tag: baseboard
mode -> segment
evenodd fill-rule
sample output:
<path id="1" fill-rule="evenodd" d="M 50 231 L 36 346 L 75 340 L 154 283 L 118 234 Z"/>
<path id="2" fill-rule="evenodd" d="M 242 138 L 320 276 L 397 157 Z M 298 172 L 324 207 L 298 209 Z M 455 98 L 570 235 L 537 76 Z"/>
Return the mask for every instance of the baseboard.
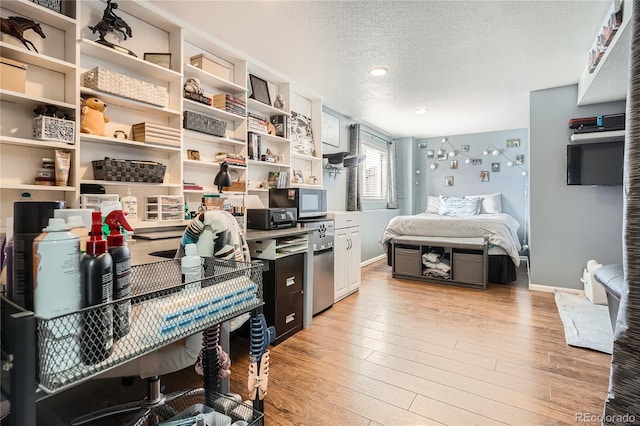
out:
<path id="1" fill-rule="evenodd" d="M 551 286 L 535 284 L 529 283 L 529 290 L 534 291 L 548 292 L 552 292 L 559 291 L 572 294 L 585 296 L 584 290 L 575 289 L 560 287 Z"/>
<path id="2" fill-rule="evenodd" d="M 364 267 L 371 264 L 379 261 L 383 259 L 386 259 L 386 254 L 382 254 L 378 256 L 361 262 L 361 267 Z"/>

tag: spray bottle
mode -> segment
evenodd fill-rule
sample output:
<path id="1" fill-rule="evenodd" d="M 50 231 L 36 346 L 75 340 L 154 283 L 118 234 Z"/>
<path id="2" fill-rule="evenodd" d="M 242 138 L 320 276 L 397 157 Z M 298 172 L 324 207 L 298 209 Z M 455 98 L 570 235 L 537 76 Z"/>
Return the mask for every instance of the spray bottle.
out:
<path id="1" fill-rule="evenodd" d="M 129 297 L 131 289 L 131 256 L 130 249 L 127 247 L 124 236 L 120 231 L 120 225 L 130 232 L 134 230 L 127 221 L 123 210 L 113 210 L 106 217 L 105 221 L 110 230 L 107 240 L 108 252 L 111 256 L 113 261 L 113 300 L 117 300 Z M 114 340 L 117 340 L 126 335 L 130 329 L 130 321 L 131 301 L 127 300 L 122 302 L 114 304 L 114 313 L 113 324 Z"/>
<path id="2" fill-rule="evenodd" d="M 91 235 L 86 247 L 87 251 L 80 264 L 82 295 L 82 307 L 84 308 L 111 302 L 113 293 L 113 261 L 107 250 L 107 243 L 102 237 L 102 213 L 93 211 L 92 218 Z M 100 362 L 107 358 L 111 353 L 113 342 L 113 304 L 109 304 L 93 309 L 82 314 L 81 360 L 86 364 L 91 365 Z"/>

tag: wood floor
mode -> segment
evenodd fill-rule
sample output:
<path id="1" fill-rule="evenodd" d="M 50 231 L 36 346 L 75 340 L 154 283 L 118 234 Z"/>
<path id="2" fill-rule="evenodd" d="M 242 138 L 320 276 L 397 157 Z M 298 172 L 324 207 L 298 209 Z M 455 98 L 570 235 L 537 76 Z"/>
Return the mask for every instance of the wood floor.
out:
<path id="1" fill-rule="evenodd" d="M 518 282 L 508 285 L 489 285 L 486 291 L 391 278 L 390 268 L 381 261 L 363 268 L 361 289 L 313 319 L 313 325 L 270 349 L 270 381 L 265 403 L 265 424 L 270 425 L 487 425 L 546 425 L 589 424 L 576 420 L 579 413 L 601 414 L 607 391 L 610 355 L 567 346 L 552 293 L 530 292 L 527 288 L 526 268 L 520 269 Z M 92 391 L 85 389 L 80 396 L 76 388 L 44 401 L 39 410 L 48 420 L 38 424 L 65 424 L 70 419 L 87 411 L 88 405 L 76 403 L 66 407 L 61 399 L 86 398 Z M 247 341 L 240 337 L 232 337 L 232 390 L 246 398 Z M 190 368 L 163 378 L 168 391 L 200 385 L 202 380 Z M 114 399 L 113 390 L 94 382 L 86 385 L 96 387 L 103 405 Z M 124 393 L 118 383 L 117 398 L 126 398 L 129 393 L 144 394 L 144 386 L 139 383 Z M 50 422 L 55 416 L 61 423 Z"/>

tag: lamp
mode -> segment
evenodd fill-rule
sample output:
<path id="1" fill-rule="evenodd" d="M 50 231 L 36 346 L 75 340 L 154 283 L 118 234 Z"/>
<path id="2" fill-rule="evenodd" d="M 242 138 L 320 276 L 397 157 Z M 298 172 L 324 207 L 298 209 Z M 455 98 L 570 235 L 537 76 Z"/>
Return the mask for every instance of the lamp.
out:
<path id="1" fill-rule="evenodd" d="M 229 172 L 229 166 L 227 162 L 222 162 L 220 165 L 220 170 L 215 177 L 214 181 L 214 185 L 217 185 L 219 193 L 222 193 L 223 187 L 231 185 L 231 178 Z"/>

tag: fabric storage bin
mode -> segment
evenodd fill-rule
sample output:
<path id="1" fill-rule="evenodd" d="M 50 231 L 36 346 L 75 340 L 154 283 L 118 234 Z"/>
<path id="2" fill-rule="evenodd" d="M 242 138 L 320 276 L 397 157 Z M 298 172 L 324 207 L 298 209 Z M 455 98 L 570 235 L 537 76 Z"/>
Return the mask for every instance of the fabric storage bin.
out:
<path id="1" fill-rule="evenodd" d="M 421 276 L 422 269 L 420 247 L 418 246 L 412 247 L 414 246 L 395 245 L 394 250 L 395 254 L 393 267 L 395 272 L 402 275 Z"/>
<path id="2" fill-rule="evenodd" d="M 25 64 L 8 58 L 0 57 L 0 89 L 7 90 L 21 93 L 25 93 L 26 77 L 27 64 Z"/>
<path id="3" fill-rule="evenodd" d="M 92 165 L 94 174 L 94 179 L 98 180 L 136 182 L 159 183 L 163 183 L 166 166 L 160 163 L 134 160 L 126 160 L 105 158 L 104 160 L 98 160 L 92 161 Z"/>
<path id="4" fill-rule="evenodd" d="M 33 118 L 33 139 L 47 140 L 64 142 L 70 144 L 75 144 L 75 121 L 67 120 L 59 118 L 41 115 Z"/>
<path id="5" fill-rule="evenodd" d="M 164 107 L 167 101 L 167 89 L 163 87 L 118 73 L 101 67 L 96 67 L 82 74 L 82 85 L 87 88 L 99 90 L 104 92 L 139 101 Z"/>
<path id="6" fill-rule="evenodd" d="M 471 283 L 476 283 L 480 284 L 484 282 L 484 272 L 483 257 L 482 253 L 476 254 L 453 251 L 453 263 L 452 268 L 453 276 L 453 280 L 456 281 Z"/>
<path id="7" fill-rule="evenodd" d="M 192 130 L 221 137 L 225 137 L 227 123 L 221 120 L 215 119 L 215 118 L 189 111 L 184 111 L 184 118 L 183 127 L 186 129 Z"/>

